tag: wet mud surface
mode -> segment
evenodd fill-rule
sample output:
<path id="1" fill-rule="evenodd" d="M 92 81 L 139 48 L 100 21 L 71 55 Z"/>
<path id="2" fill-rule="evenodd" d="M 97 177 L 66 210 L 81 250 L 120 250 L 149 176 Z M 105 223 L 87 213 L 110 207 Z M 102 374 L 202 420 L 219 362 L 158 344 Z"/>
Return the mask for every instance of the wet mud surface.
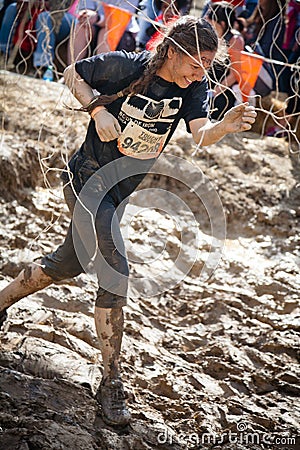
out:
<path id="1" fill-rule="evenodd" d="M 136 281 L 131 288 L 125 312 L 125 330 L 121 355 L 122 374 L 133 419 L 130 427 L 118 431 L 104 424 L 95 396 L 102 374 L 101 359 L 93 318 L 94 302 L 97 286 L 94 278 L 87 274 L 49 287 L 20 301 L 11 308 L 1 333 L 0 372 L 0 448 L 4 450 L 105 449 L 109 450 L 184 449 L 206 448 L 227 450 L 268 449 L 298 449 L 300 444 L 295 438 L 299 433 L 299 383 L 300 195 L 299 154 L 291 152 L 285 140 L 263 137 L 254 133 L 231 136 L 192 157 L 194 149 L 191 139 L 181 126 L 166 152 L 188 159 L 191 165 L 202 169 L 220 196 L 227 222 L 226 235 L 221 260 L 208 281 L 201 271 L 211 251 L 210 223 L 204 207 L 189 189 L 184 189 L 178 181 L 161 175 L 147 176 L 141 187 L 148 190 L 133 197 L 132 205 L 152 206 L 152 189 L 161 188 L 183 198 L 201 225 L 197 231 L 189 213 L 181 213 L 181 233 L 162 209 L 133 216 L 127 228 L 127 243 L 131 272 Z M 1 187 L 0 262 L 1 272 L 0 287 L 4 287 L 25 264 L 55 249 L 66 233 L 69 217 L 62 195 L 58 169 L 62 169 L 65 161 L 79 146 L 84 136 L 87 119 L 83 113 L 74 113 L 63 108 L 63 103 L 70 100 L 64 87 L 2 72 L 0 76 L 2 131 L 0 170 Z M 155 279 L 162 273 L 170 289 L 151 297 L 152 284 L 142 282 L 144 276 Z M 180 263 L 176 270 L 170 269 L 180 250 L 182 235 L 187 236 Z M 175 283 L 179 272 L 183 272 L 189 268 L 181 283 Z M 141 264 L 146 253 L 152 264 Z M 174 165 L 174 175 L 180 174 L 181 167 Z M 193 263 L 193 254 L 199 250 L 197 261 Z M 198 233 L 198 249 L 194 237 Z"/>

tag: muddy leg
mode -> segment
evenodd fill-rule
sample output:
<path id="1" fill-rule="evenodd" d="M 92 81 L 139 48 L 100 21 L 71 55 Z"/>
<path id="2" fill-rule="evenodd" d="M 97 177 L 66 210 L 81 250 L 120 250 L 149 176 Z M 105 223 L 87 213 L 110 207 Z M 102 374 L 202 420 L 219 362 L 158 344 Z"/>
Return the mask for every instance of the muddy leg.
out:
<path id="1" fill-rule="evenodd" d="M 39 262 L 29 264 L 26 268 L 22 270 L 18 276 L 3 289 L 0 293 L 0 319 L 5 316 L 6 309 L 15 303 L 19 300 L 28 295 L 38 291 L 49 285 L 53 282 L 52 278 L 51 278 L 43 272 L 40 262 Z"/>
<path id="2" fill-rule="evenodd" d="M 123 331 L 124 321 L 122 308 L 103 308 L 95 307 L 95 323 L 100 345 L 101 354 L 102 354 L 104 372 L 103 375 L 104 379 L 108 376 L 115 378 L 119 376 L 119 366 L 118 368 Z"/>
<path id="3" fill-rule="evenodd" d="M 122 308 L 103 308 L 95 307 L 95 321 L 97 332 L 99 339 L 102 356 L 104 369 L 103 378 L 99 387 L 96 397 L 102 408 L 102 416 L 104 421 L 110 425 L 124 427 L 130 422 L 131 416 L 126 404 L 123 384 L 119 374 L 119 360 L 123 331 L 123 325 L 124 321 Z"/>

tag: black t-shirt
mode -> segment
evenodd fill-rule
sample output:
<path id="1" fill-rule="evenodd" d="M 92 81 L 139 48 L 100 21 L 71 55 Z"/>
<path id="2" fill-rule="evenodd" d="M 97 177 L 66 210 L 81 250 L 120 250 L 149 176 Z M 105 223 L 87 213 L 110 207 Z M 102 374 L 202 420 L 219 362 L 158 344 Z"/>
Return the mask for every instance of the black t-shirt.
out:
<path id="1" fill-rule="evenodd" d="M 205 78 L 200 82 L 193 82 L 188 88 L 181 88 L 175 83 L 167 81 L 156 75 L 144 95 L 137 95 L 119 98 L 105 108 L 119 120 L 122 131 L 120 138 L 109 142 L 102 142 L 97 134 L 94 121 L 90 121 L 85 140 L 78 152 L 73 156 L 69 164 L 73 177 L 74 187 L 78 193 L 88 179 L 100 168 L 112 161 L 119 160 L 113 171 L 100 175 L 105 186 L 115 186 L 110 192 L 118 203 L 134 191 L 154 163 L 160 152 L 165 148 L 181 119 L 184 119 L 189 132 L 189 121 L 199 118 L 206 118 L 208 114 L 207 83 Z M 140 78 L 151 56 L 150 52 L 132 53 L 122 51 L 105 53 L 76 62 L 76 71 L 92 88 L 102 94 L 114 94 L 127 87 L 131 82 Z M 134 166 L 136 174 L 123 180 L 123 175 L 129 166 Z M 62 178 L 66 181 L 66 175 Z"/>

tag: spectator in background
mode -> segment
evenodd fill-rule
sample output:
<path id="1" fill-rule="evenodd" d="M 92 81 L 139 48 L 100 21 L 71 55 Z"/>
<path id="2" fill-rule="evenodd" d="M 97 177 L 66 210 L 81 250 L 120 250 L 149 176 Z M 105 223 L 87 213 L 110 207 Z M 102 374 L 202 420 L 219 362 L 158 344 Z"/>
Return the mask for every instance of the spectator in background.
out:
<path id="1" fill-rule="evenodd" d="M 11 4 L 7 8 L 4 15 L 2 26 L 0 32 L 0 50 L 12 59 L 17 56 L 17 52 L 12 51 L 12 47 L 23 55 L 30 56 L 33 54 L 33 66 L 38 70 L 37 74 L 41 77 L 49 66 L 53 66 L 56 46 L 69 37 L 71 26 L 75 19 L 75 15 L 70 13 L 68 9 L 78 2 L 71 0 L 64 0 L 38 1 L 30 2 L 22 0 Z"/>
<path id="2" fill-rule="evenodd" d="M 229 3 L 234 7 L 236 16 L 237 18 L 245 9 L 245 0 L 228 0 L 228 4 Z M 218 0 L 206 0 L 202 13 L 202 16 L 205 17 L 211 4 L 218 2 Z"/>
<path id="3" fill-rule="evenodd" d="M 57 46 L 69 38 L 72 25 L 75 21 L 76 15 L 74 8 L 79 1 L 67 0 L 50 0 L 49 11 L 45 11 L 39 14 L 36 21 L 37 42 L 37 46 L 33 56 L 33 66 L 37 69 L 40 76 L 42 76 L 49 66 L 53 66 L 53 62 L 55 57 L 55 51 Z"/>
<path id="4" fill-rule="evenodd" d="M 96 34 L 100 29 L 103 24 L 103 15 L 101 18 L 102 9 L 100 5 L 97 1 L 89 0 L 85 1 L 81 0 L 79 1 L 78 10 L 77 21 L 74 32 L 70 39 L 68 53 L 68 64 L 86 57 L 87 56 L 91 56 L 90 46 L 91 42 L 95 40 Z"/>
<path id="5" fill-rule="evenodd" d="M 212 104 L 211 111 L 212 109 L 211 117 L 216 120 L 220 120 L 229 109 L 233 107 L 237 99 L 232 89 L 236 84 L 238 87 L 240 68 L 240 59 L 239 54 L 244 48 L 244 40 L 240 32 L 237 30 L 239 21 L 236 16 L 234 7 L 228 2 L 221 2 L 211 3 L 206 14 L 205 19 L 209 21 L 216 30 L 219 37 L 225 40 L 230 55 L 224 65 L 219 64 L 214 64 L 211 71 L 211 77 L 213 92 Z"/>
<path id="6" fill-rule="evenodd" d="M 159 7 L 154 0 L 142 0 L 139 4 L 139 31 L 137 37 L 137 51 L 144 50 L 149 39 L 149 36 L 147 32 L 151 23 L 150 21 L 155 21 L 160 14 Z M 151 19 L 149 20 L 146 19 Z"/>
<path id="7" fill-rule="evenodd" d="M 285 20 L 286 26 L 285 33 L 282 46 L 287 62 L 292 64 L 295 63 L 300 56 L 299 48 L 300 36 L 300 1 L 294 0 L 290 0 L 287 7 Z M 290 68 L 286 67 L 281 74 L 279 83 L 280 91 L 286 93 L 291 94 L 291 81 L 293 74 Z"/>
<path id="8" fill-rule="evenodd" d="M 35 39 L 35 26 L 38 15 L 44 10 L 44 2 L 39 1 L 33 1 L 29 2 L 24 0 L 19 0 L 21 1 L 14 2 L 8 5 L 5 11 L 0 31 L 0 51 L 8 57 L 12 53 L 11 58 L 13 61 L 18 54 L 14 51 L 12 52 L 13 48 L 18 50 L 24 55 L 32 54 L 36 46 Z"/>
<path id="9" fill-rule="evenodd" d="M 251 16 L 247 20 L 247 35 L 245 36 L 246 40 L 246 45 L 251 45 L 255 51 L 256 44 L 259 44 L 260 49 L 265 57 L 283 62 L 286 59 L 283 51 L 283 42 L 285 31 L 285 20 L 286 0 L 259 0 L 256 8 Z M 274 84 L 273 89 L 278 90 L 278 78 L 283 69 L 282 66 L 273 63 L 271 66 L 271 72 Z"/>
<path id="10" fill-rule="evenodd" d="M 245 10 L 242 12 L 245 14 L 244 17 L 250 17 L 253 13 L 257 5 L 258 1 L 259 0 L 245 0 Z M 239 15 L 240 17 L 240 14 Z"/>
<path id="11" fill-rule="evenodd" d="M 17 10 L 17 2 L 11 2 L 1 9 L 2 16 L 1 14 L 0 40 L 0 50 L 2 54 L 8 55 L 10 50 L 11 50 L 13 37 L 14 28 L 16 24 Z"/>
<path id="12" fill-rule="evenodd" d="M 164 0 L 162 1 L 158 1 L 157 3 L 160 9 L 160 13 L 154 21 L 161 25 L 167 25 L 170 21 L 178 19 L 181 16 L 180 11 L 183 11 L 188 5 L 188 0 Z M 148 42 L 146 44 L 146 49 L 151 51 L 154 50 L 163 38 L 162 31 L 164 27 L 155 26 L 155 24 L 150 24 L 147 29 L 147 34 L 149 38 Z"/>
<path id="13" fill-rule="evenodd" d="M 105 37 L 107 31 L 106 28 L 104 12 L 101 2 L 90 0 L 80 0 L 78 10 L 78 21 L 75 28 L 74 33 L 70 40 L 68 59 L 69 65 L 73 62 L 84 58 L 91 55 L 92 53 L 96 54 L 109 51 L 110 50 Z M 117 50 L 123 49 L 129 51 L 134 51 L 136 46 L 136 38 L 139 28 L 136 18 L 132 17 L 118 45 Z M 134 13 L 135 13 L 139 0 L 133 0 L 129 3 L 125 0 L 111 0 L 104 2 Z"/>
<path id="14" fill-rule="evenodd" d="M 266 133 L 268 136 L 285 137 L 286 135 L 286 131 L 289 127 L 294 115 L 299 115 L 300 111 L 299 89 L 300 79 L 299 70 L 292 70 L 290 66 L 286 66 L 280 75 L 279 82 L 279 90 L 287 95 L 285 114 L 284 119 L 278 119 L 276 124 L 268 129 Z M 288 2 L 285 19 L 286 27 L 282 46 L 285 56 L 286 61 L 290 64 L 299 64 L 300 58 L 300 0 L 291 0 Z"/>
<path id="15" fill-rule="evenodd" d="M 5 12 L 7 8 L 10 4 L 15 3 L 15 0 L 4 0 L 4 2 L 2 2 L 2 5 L 0 11 L 0 29 L 1 27 Z"/>
<path id="16" fill-rule="evenodd" d="M 151 22 L 145 20 L 148 18 L 152 21 L 161 21 L 157 18 L 165 11 L 170 11 L 171 6 L 178 16 L 184 15 L 189 13 L 191 5 L 191 0 L 142 0 L 139 6 L 140 11 L 141 9 L 139 24 L 140 29 L 137 38 L 137 50 L 141 50 L 145 49 L 151 35 L 149 37 L 149 27 L 151 27 Z"/>

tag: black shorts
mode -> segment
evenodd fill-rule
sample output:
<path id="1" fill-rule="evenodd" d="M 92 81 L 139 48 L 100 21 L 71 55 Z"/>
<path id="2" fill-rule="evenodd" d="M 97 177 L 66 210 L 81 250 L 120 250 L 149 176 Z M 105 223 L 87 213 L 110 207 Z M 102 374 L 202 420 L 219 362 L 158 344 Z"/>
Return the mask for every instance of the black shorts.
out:
<path id="1" fill-rule="evenodd" d="M 73 215 L 65 240 L 55 251 L 42 259 L 43 271 L 55 281 L 60 281 L 64 279 L 74 277 L 85 271 L 94 253 L 93 267 L 97 275 L 99 286 L 96 301 L 96 306 L 104 308 L 116 308 L 126 305 L 129 272 L 124 243 L 121 233 L 119 223 L 125 208 L 120 209 L 111 196 L 106 194 L 99 206 L 92 228 L 90 223 L 79 223 L 75 215 Z M 64 197 L 72 215 L 76 202 L 76 197 L 70 184 L 64 187 Z M 92 222 L 88 214 L 87 221 Z M 93 228 L 94 233 L 88 233 Z M 97 249 L 95 253 L 91 248 Z"/>

